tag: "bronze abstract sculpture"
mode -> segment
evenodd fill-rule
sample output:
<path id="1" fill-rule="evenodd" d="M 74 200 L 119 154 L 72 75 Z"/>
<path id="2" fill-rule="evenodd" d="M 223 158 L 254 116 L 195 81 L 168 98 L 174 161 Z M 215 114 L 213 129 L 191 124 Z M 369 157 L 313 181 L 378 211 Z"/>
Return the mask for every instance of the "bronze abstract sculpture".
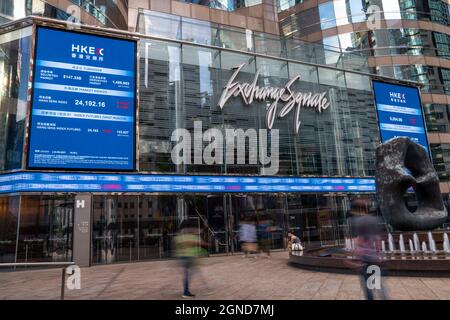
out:
<path id="1" fill-rule="evenodd" d="M 431 230 L 437 228 L 445 222 L 448 214 L 443 202 L 440 190 L 438 177 L 433 167 L 427 152 L 423 147 L 406 137 L 398 137 L 387 141 L 378 147 L 376 153 L 376 176 L 377 198 L 380 210 L 385 219 L 394 229 L 402 231 L 423 230 Z M 404 198 L 405 193 L 411 186 L 414 190 L 418 204 L 417 211 L 411 212 L 407 207 Z"/>

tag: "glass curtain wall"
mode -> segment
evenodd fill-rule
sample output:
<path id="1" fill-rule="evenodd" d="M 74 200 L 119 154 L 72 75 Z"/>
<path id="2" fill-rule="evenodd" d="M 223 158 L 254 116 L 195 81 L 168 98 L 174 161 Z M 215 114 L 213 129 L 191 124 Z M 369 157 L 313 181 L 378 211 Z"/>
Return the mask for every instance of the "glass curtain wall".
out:
<path id="1" fill-rule="evenodd" d="M 130 262 L 149 259 L 163 259 L 173 257 L 174 252 L 173 239 L 178 234 L 180 223 L 185 219 L 193 219 L 198 226 L 199 235 L 205 243 L 210 254 L 225 253 L 236 253 L 241 251 L 241 243 L 239 237 L 239 229 L 242 222 L 254 223 L 257 229 L 258 240 L 265 239 L 270 250 L 285 249 L 287 232 L 291 231 L 301 238 L 307 248 L 335 246 L 344 243 L 344 238 L 350 234 L 349 218 L 351 214 L 352 202 L 364 200 L 367 205 L 367 213 L 375 211 L 374 195 L 356 195 L 352 196 L 324 194 L 270 194 L 192 195 L 176 195 L 94 196 L 94 209 L 92 243 L 92 264 L 100 264 L 120 262 Z M 179 215 L 183 210 L 186 215 Z"/>
<path id="2" fill-rule="evenodd" d="M 143 34 L 177 40 L 183 40 L 191 43 L 238 50 L 245 52 L 253 52 L 276 57 L 296 59 L 303 62 L 325 63 L 321 57 L 325 55 L 338 57 L 343 54 L 338 45 L 325 47 L 320 43 L 314 43 L 298 40 L 297 28 L 293 27 L 289 30 L 284 30 L 283 37 L 242 28 L 237 28 L 200 20 L 147 10 L 141 10 L 138 15 L 138 32 Z M 348 65 L 346 69 L 370 71 L 367 58 L 359 53 L 346 52 L 345 56 L 351 56 L 346 61 Z M 300 20 L 313 27 L 307 33 L 320 31 L 320 24 L 313 24 L 320 19 L 316 8 L 291 16 L 294 17 L 301 16 Z M 342 65 L 342 60 L 339 60 Z"/>
<path id="3" fill-rule="evenodd" d="M 74 199 L 73 195 L 29 196 L 22 196 L 0 197 L 0 262 L 49 262 L 72 261 L 73 215 Z"/>
<path id="4" fill-rule="evenodd" d="M 15 262 L 16 251 L 17 231 L 17 227 L 19 214 L 20 196 L 13 196 L 9 197 L 5 196 L 6 197 L 0 197 L 0 263 L 11 263 Z"/>
<path id="5" fill-rule="evenodd" d="M 28 90 L 29 62 L 30 61 L 31 27 L 0 35 L 0 172 L 15 169 L 20 169 L 22 164 L 22 157 L 24 133 L 26 114 L 26 106 Z"/>
<path id="6" fill-rule="evenodd" d="M 72 261 L 73 220 L 74 204 L 74 195 L 64 195 L 22 196 L 20 207 L 19 232 L 17 255 L 17 262 L 43 262 Z"/>
<path id="7" fill-rule="evenodd" d="M 173 238 L 179 231 L 179 225 L 185 219 L 192 219 L 197 223 L 199 234 L 206 243 L 209 254 L 224 253 L 236 253 L 241 251 L 239 228 L 243 221 L 255 223 L 259 235 L 264 234 L 270 249 L 284 249 L 286 245 L 286 236 L 289 231 L 299 236 L 307 249 L 340 245 L 345 243 L 344 239 L 351 234 L 351 218 L 353 208 L 363 206 L 367 214 L 378 214 L 374 194 L 254 194 L 178 195 L 97 195 L 93 198 L 92 263 L 97 264 L 168 258 L 174 256 Z M 74 196 L 67 195 L 33 195 L 9 197 L 0 197 L 0 262 L 31 262 L 72 261 L 72 241 Z M 413 211 L 417 205 L 416 198 L 405 199 Z M 447 207 L 449 197 L 444 197 Z"/>
<path id="8" fill-rule="evenodd" d="M 177 233 L 179 224 L 183 220 L 177 214 L 177 196 L 158 196 L 154 195 L 142 196 L 102 196 L 98 195 L 93 198 L 94 207 L 93 218 L 92 247 L 92 264 L 101 264 L 119 262 L 129 262 L 147 259 L 158 259 L 171 257 L 173 252 L 172 244 L 174 235 Z"/>
<path id="9" fill-rule="evenodd" d="M 223 90 L 238 66 L 243 66 L 233 82 L 252 83 L 258 69 L 259 75 L 256 84 L 260 87 L 274 87 L 283 88 L 291 78 L 300 75 L 300 80 L 292 84 L 291 88 L 297 92 L 325 92 L 331 104 L 329 108 L 321 113 L 305 108 L 300 113 L 301 126 L 298 133 L 295 133 L 294 112 L 283 118 L 275 120 L 273 128 L 279 130 L 280 167 L 277 174 L 284 176 L 310 175 L 321 176 L 369 176 L 373 174 L 375 149 L 378 139 L 378 129 L 375 110 L 372 103 L 366 103 L 373 100 L 369 77 L 333 69 L 321 68 L 245 54 L 162 41 L 144 40 L 141 45 L 140 100 L 140 170 L 146 172 L 229 174 L 265 174 L 259 158 L 251 160 L 249 156 L 261 143 L 260 129 L 267 129 L 265 118 L 268 107 L 273 101 L 255 101 L 249 106 L 245 105 L 241 97 L 230 98 L 221 110 L 217 105 Z M 187 130 L 189 136 L 190 154 L 184 164 L 175 165 L 172 156 L 172 150 L 182 139 L 174 135 L 176 129 Z M 245 162 L 238 162 L 236 151 L 233 155 L 226 154 L 226 143 L 238 143 L 238 139 L 226 135 L 228 129 L 239 130 L 245 135 Z M 222 136 L 222 154 L 211 153 L 214 163 L 207 163 L 203 157 L 194 157 L 195 149 L 204 155 L 208 145 L 215 140 L 206 135 L 213 130 Z M 266 141 L 270 139 L 270 132 L 266 132 Z"/>

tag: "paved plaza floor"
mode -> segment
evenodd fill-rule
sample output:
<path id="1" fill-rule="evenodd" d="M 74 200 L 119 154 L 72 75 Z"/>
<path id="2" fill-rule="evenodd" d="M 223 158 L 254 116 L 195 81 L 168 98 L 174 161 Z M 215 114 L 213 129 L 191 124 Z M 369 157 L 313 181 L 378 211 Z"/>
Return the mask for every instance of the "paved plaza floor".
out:
<path id="1" fill-rule="evenodd" d="M 195 299 L 243 299 L 247 300 L 260 299 L 292 299 L 296 300 L 309 299 L 363 299 L 358 276 L 304 270 L 288 265 L 288 252 L 273 252 L 271 258 L 245 258 L 241 255 L 213 257 L 201 259 L 199 274 L 193 276 L 191 291 L 197 295 Z M 182 280 L 181 269 L 175 260 L 93 266 L 95 267 L 81 269 L 81 290 L 66 291 L 66 300 L 78 299 L 181 299 L 181 288 Z M 60 299 L 61 269 L 7 272 L 0 272 L 0 299 Z M 443 299 L 450 300 L 450 278 L 400 277 L 385 277 L 384 282 L 389 299 Z"/>

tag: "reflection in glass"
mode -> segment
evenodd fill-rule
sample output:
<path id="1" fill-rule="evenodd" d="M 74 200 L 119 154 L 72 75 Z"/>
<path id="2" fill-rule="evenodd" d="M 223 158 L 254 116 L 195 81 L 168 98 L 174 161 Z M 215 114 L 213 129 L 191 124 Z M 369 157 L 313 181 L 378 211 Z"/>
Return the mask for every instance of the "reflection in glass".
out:
<path id="1" fill-rule="evenodd" d="M 382 5 L 384 13 L 384 17 L 386 20 L 393 19 L 401 19 L 400 8 L 399 3 L 398 1 L 386 0 L 382 0 Z"/>
<path id="2" fill-rule="evenodd" d="M 21 202 L 19 236 L 17 262 L 42 262 L 71 261 L 72 255 L 73 220 L 74 198 L 72 195 L 59 196 L 54 195 L 50 196 L 23 196 Z"/>
<path id="3" fill-rule="evenodd" d="M 349 23 L 349 19 L 347 15 L 347 7 L 346 2 L 349 0 L 335 0 L 333 1 L 334 5 L 334 9 L 336 18 L 336 25 L 339 26 L 344 25 Z"/>
<path id="4" fill-rule="evenodd" d="M 423 108 L 426 121 L 427 127 L 428 132 L 450 132 L 450 105 L 430 104 L 424 104 Z"/>
<path id="5" fill-rule="evenodd" d="M 29 27 L 0 35 L 0 171 L 16 169 L 21 168 L 22 162 L 23 145 L 28 89 L 28 67 L 30 59 L 31 27 Z"/>
<path id="6" fill-rule="evenodd" d="M 450 178 L 450 144 L 445 144 L 432 144 L 430 145 L 433 163 L 435 169 L 441 181 L 448 181 Z"/>
<path id="7" fill-rule="evenodd" d="M 309 195 L 287 195 L 287 228 L 300 238 L 307 248 L 315 248 L 342 245 L 345 237 L 348 237 L 351 233 L 350 217 L 352 216 L 352 203 L 356 201 L 367 203 L 365 210 L 366 214 L 376 214 L 374 195 L 359 195 L 350 197 L 335 195 L 328 195 L 313 194 Z"/>
<path id="8" fill-rule="evenodd" d="M 351 15 L 351 22 L 354 23 L 362 22 L 366 20 L 366 16 L 365 12 L 366 10 L 364 8 L 365 0 L 349 0 L 350 9 Z"/>
<path id="9" fill-rule="evenodd" d="M 217 106 L 217 102 L 222 90 L 220 75 L 220 55 L 218 50 L 215 50 L 185 45 L 182 52 L 183 70 L 184 79 L 183 86 L 183 100 L 184 108 L 180 111 L 178 116 L 182 118 L 178 124 L 179 128 L 187 129 L 191 134 L 194 140 L 194 122 L 202 122 L 202 131 L 205 132 L 209 129 L 217 129 L 222 132 L 224 131 L 222 114 Z M 224 170 L 223 163 L 223 159 L 219 159 L 219 163 L 211 165 L 204 165 L 204 161 L 197 163 L 191 156 L 191 163 L 187 166 L 186 171 L 191 172 L 222 173 Z M 191 145 L 202 146 L 202 150 L 212 141 L 191 141 Z"/>
<path id="10" fill-rule="evenodd" d="M 184 172 L 184 167 L 175 167 L 171 159 L 171 152 L 173 145 L 168 138 L 180 124 L 183 118 L 179 113 L 184 109 L 180 106 L 182 102 L 181 85 L 181 50 L 180 45 L 158 41 L 143 41 L 141 46 L 140 63 L 140 92 L 139 131 L 140 171 Z"/>
<path id="11" fill-rule="evenodd" d="M 220 46 L 220 34 L 218 29 L 218 25 L 211 23 L 211 22 L 194 19 L 186 18 L 182 18 L 182 40 L 199 44 L 215 46 Z"/>
<path id="12" fill-rule="evenodd" d="M 173 250 L 172 246 L 174 237 L 177 233 L 180 220 L 177 216 L 177 207 L 176 196 L 139 196 L 139 260 L 147 259 L 164 258 L 170 257 Z"/>
<path id="13" fill-rule="evenodd" d="M 254 33 L 255 48 L 255 52 L 268 55 L 279 57 L 285 57 L 285 52 L 283 47 L 283 43 L 280 38 L 281 37 L 271 35 L 264 33 Z"/>
<path id="14" fill-rule="evenodd" d="M 139 28 L 138 32 L 143 34 L 172 39 L 182 40 L 181 29 L 181 18 L 178 16 L 168 14 L 154 11 L 144 11 L 144 13 L 139 16 L 139 22 L 138 24 Z"/>
<path id="15" fill-rule="evenodd" d="M 282 175 L 297 175 L 296 157 L 296 153 L 294 141 L 295 128 L 293 111 L 287 117 L 275 119 L 273 129 L 279 130 L 279 169 L 277 174 Z M 260 72 L 259 86 L 284 88 L 289 79 L 288 64 L 284 61 L 269 59 L 257 58 L 257 68 Z M 266 113 L 267 108 L 273 101 L 269 101 L 261 105 L 260 121 L 261 128 L 266 128 Z M 271 150 L 271 142 L 269 138 L 267 138 L 269 142 L 266 149 Z M 280 102 L 277 107 L 278 113 L 281 109 L 283 104 Z M 261 174 L 265 173 L 264 172 L 263 168 L 261 168 Z M 267 136 L 270 137 L 268 131 Z"/>
<path id="16" fill-rule="evenodd" d="M 224 48 L 230 48 L 242 51 L 252 51 L 253 47 L 252 42 L 249 42 L 247 34 L 240 29 L 228 27 L 226 28 L 220 28 L 220 34 L 221 46 Z"/>
<path id="17" fill-rule="evenodd" d="M 262 107 L 261 103 L 254 103 L 250 106 L 245 106 L 240 98 L 231 98 L 220 112 L 223 118 L 223 125 L 225 129 L 241 129 L 246 132 L 249 128 L 257 130 L 261 127 L 259 115 L 263 113 Z M 227 83 L 234 72 L 231 69 L 242 64 L 246 65 L 241 70 L 236 80 L 242 83 L 245 82 L 252 83 L 256 70 L 256 61 L 255 57 L 246 55 L 223 51 L 221 54 L 221 82 L 223 86 Z M 259 163 L 255 164 L 242 164 L 238 163 L 237 155 L 235 152 L 233 163 L 227 163 L 226 168 L 226 173 L 249 174 L 259 174 Z M 246 140 L 246 150 L 248 150 L 249 137 Z M 243 108 L 245 108 L 245 116 L 243 116 Z"/>
<path id="18" fill-rule="evenodd" d="M 109 263 L 123 261 L 133 261 L 138 259 L 138 216 L 139 208 L 136 196 L 94 196 L 93 214 L 92 249 L 92 263 Z"/>
<path id="19" fill-rule="evenodd" d="M 320 24 L 322 30 L 328 29 L 334 27 L 336 27 L 336 22 L 334 8 L 332 0 L 331 2 L 324 3 L 319 5 Z"/>
<path id="20" fill-rule="evenodd" d="M 0 263 L 11 263 L 15 262 L 17 230 L 18 217 L 19 213 L 19 196 L 6 196 L 4 197 L 0 197 Z"/>
<path id="21" fill-rule="evenodd" d="M 94 210 L 92 240 L 92 264 L 106 264 L 124 261 L 128 262 L 149 259 L 160 259 L 170 257 L 173 250 L 172 245 L 173 237 L 177 234 L 179 225 L 183 217 L 178 214 L 177 203 L 177 196 L 158 196 L 154 195 L 142 196 L 94 196 Z"/>

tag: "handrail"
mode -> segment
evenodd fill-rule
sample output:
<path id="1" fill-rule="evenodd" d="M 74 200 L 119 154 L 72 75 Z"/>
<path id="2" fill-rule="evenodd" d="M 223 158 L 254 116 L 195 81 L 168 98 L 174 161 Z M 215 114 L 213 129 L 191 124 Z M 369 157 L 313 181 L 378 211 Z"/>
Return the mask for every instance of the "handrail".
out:
<path id="1" fill-rule="evenodd" d="M 216 232 L 210 228 L 210 227 L 206 220 L 201 214 L 197 207 L 194 204 L 194 209 L 197 214 L 202 221 L 203 223 L 206 227 L 211 236 L 217 240 L 218 244 L 222 246 L 226 246 L 226 243 L 221 243 L 217 238 L 215 234 L 216 234 Z"/>
<path id="2" fill-rule="evenodd" d="M 0 268 L 5 267 L 18 267 L 33 266 L 37 267 L 42 266 L 62 266 L 61 290 L 60 299 L 64 301 L 65 292 L 65 288 L 66 268 L 69 266 L 75 265 L 75 263 L 73 262 L 38 262 L 36 263 L 0 263 Z"/>
<path id="3" fill-rule="evenodd" d="M 36 263 L 0 263 L 0 268 L 5 267 L 16 267 L 35 266 L 66 266 L 75 265 L 75 263 L 73 262 L 43 262 L 39 263 L 40 262 Z"/>

